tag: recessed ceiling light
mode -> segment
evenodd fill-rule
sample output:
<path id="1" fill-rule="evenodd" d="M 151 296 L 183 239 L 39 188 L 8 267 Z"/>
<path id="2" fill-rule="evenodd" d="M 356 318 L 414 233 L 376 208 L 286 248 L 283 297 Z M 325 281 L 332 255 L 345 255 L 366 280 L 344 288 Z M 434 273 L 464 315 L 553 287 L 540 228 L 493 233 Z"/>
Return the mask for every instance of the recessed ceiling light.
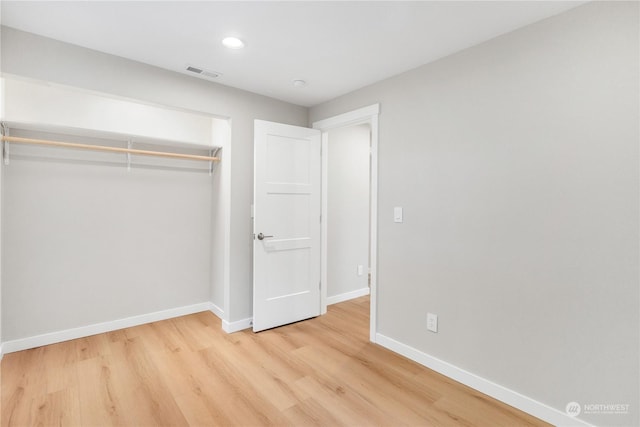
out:
<path id="1" fill-rule="evenodd" d="M 240 49 L 244 47 L 245 45 L 243 41 L 238 38 L 234 37 L 227 37 L 222 40 L 222 44 L 226 47 L 232 49 Z"/>
<path id="2" fill-rule="evenodd" d="M 307 84 L 305 80 L 300 79 L 296 79 L 292 82 L 295 87 L 303 87 Z"/>

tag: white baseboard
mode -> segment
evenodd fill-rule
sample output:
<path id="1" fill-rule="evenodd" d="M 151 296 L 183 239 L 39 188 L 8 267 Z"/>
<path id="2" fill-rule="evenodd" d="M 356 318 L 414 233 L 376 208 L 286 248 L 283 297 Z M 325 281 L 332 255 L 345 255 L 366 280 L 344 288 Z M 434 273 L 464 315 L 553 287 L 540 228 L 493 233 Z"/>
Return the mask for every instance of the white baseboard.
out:
<path id="1" fill-rule="evenodd" d="M 3 342 L 1 346 L 3 353 L 9 353 L 14 352 L 84 337 L 125 328 L 195 313 L 205 311 L 209 311 L 211 303 L 206 302 L 180 307 L 106 322 L 39 335 L 20 339 Z"/>
<path id="2" fill-rule="evenodd" d="M 232 322 L 228 322 L 224 317 L 224 312 L 221 308 L 214 304 L 210 302 L 210 311 L 222 320 L 222 328 L 224 332 L 228 333 L 232 333 L 246 329 L 251 328 L 253 324 L 252 322 L 253 318 L 248 318 L 237 321 Z"/>
<path id="3" fill-rule="evenodd" d="M 223 311 L 220 307 L 213 303 L 208 303 L 210 304 L 209 309 L 212 313 L 222 320 L 223 318 L 224 320 L 224 309 Z"/>
<path id="4" fill-rule="evenodd" d="M 253 324 L 253 318 L 242 319 L 237 321 L 229 322 L 225 320 L 222 320 L 222 329 L 227 333 L 232 333 L 246 329 L 252 328 Z"/>
<path id="5" fill-rule="evenodd" d="M 363 288 L 333 296 L 327 297 L 326 300 L 327 305 L 330 305 L 338 303 L 370 294 L 370 287 Z"/>
<path id="6" fill-rule="evenodd" d="M 559 426 L 594 427 L 590 424 L 577 418 L 572 417 L 561 411 L 553 408 L 507 388 L 492 382 L 425 353 L 414 348 L 378 333 L 376 337 L 376 343 L 461 383 L 496 399 L 554 425 Z"/>

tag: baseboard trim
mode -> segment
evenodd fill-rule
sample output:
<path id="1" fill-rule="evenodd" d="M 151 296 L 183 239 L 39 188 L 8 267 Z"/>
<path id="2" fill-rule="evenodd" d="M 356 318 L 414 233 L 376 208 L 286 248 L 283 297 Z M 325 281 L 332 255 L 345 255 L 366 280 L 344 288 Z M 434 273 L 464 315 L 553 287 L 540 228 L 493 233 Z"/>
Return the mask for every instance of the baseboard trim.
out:
<path id="1" fill-rule="evenodd" d="M 368 287 L 363 288 L 348 292 L 329 297 L 327 297 L 326 301 L 327 305 L 330 305 L 342 302 L 370 294 L 370 288 Z"/>
<path id="2" fill-rule="evenodd" d="M 9 353 L 61 342 L 125 328 L 195 313 L 205 311 L 209 311 L 211 303 L 206 302 L 159 311 L 96 324 L 49 333 L 10 341 L 6 341 L 2 343 L 2 352 Z"/>
<path id="3" fill-rule="evenodd" d="M 232 333 L 240 331 L 246 329 L 252 328 L 253 324 L 253 318 L 247 318 L 243 319 L 237 321 L 229 322 L 225 320 L 222 320 L 222 329 L 227 333 Z"/>
<path id="4" fill-rule="evenodd" d="M 210 311 L 220 319 L 224 319 L 224 309 L 223 311 L 220 307 L 213 303 L 209 303 L 209 311 Z"/>
<path id="5" fill-rule="evenodd" d="M 516 408 L 554 425 L 559 426 L 593 427 L 592 425 L 577 418 L 572 417 L 560 411 L 514 391 L 478 376 L 393 339 L 377 332 L 376 337 L 376 343 L 461 383 Z"/>

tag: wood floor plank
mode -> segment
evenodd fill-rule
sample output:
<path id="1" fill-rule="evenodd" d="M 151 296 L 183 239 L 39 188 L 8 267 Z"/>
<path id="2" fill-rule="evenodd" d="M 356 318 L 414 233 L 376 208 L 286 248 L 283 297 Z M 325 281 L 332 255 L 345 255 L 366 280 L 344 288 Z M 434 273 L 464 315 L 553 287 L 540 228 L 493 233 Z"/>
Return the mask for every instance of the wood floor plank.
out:
<path id="1" fill-rule="evenodd" d="M 286 424 L 286 420 L 274 403 L 273 397 L 269 393 L 274 389 L 269 384 L 261 382 L 265 378 L 255 378 L 246 372 L 259 363 L 255 360 L 246 365 L 238 350 L 231 350 L 236 344 L 222 342 L 215 348 L 199 351 L 209 369 L 217 374 L 220 383 L 224 385 L 222 393 L 232 393 L 233 400 L 230 407 L 232 419 L 243 419 L 240 425 L 281 425 Z"/>
<path id="2" fill-rule="evenodd" d="M 386 412 L 384 408 L 378 408 L 372 403 L 358 394 L 350 387 L 345 385 L 343 381 L 334 377 L 333 378 L 309 376 L 302 379 L 296 382 L 296 386 L 302 389 L 316 400 L 323 406 L 330 409 L 334 416 L 340 420 L 342 425 L 370 425 L 393 426 L 407 425 L 401 419 L 397 419 L 393 415 Z"/>
<path id="3" fill-rule="evenodd" d="M 31 406 L 31 413 L 29 417 L 28 425 L 39 426 L 67 426 L 71 427 L 76 426 L 80 411 L 78 394 L 76 388 L 69 388 L 67 389 L 58 391 L 44 395 L 34 399 Z"/>
<path id="4" fill-rule="evenodd" d="M 42 357 L 45 351 L 43 347 L 39 347 L 21 352 L 5 355 L 2 361 L 3 382 L 0 388 L 2 407 L 0 412 L 1 418 L 0 423 L 3 427 L 10 425 L 27 425 L 32 414 L 33 399 L 39 399 L 46 395 L 47 387 L 45 372 L 45 366 L 42 362 Z M 7 364 L 14 364 L 18 366 L 28 366 L 30 369 L 4 369 Z"/>
<path id="5" fill-rule="evenodd" d="M 80 416 L 81 424 L 91 426 L 103 424 L 123 426 L 129 423 L 127 416 L 128 412 L 128 405 L 124 400 L 127 396 L 117 393 L 117 386 L 114 382 L 119 380 L 114 356 L 106 355 L 101 357 L 84 360 L 78 363 L 78 375 L 79 379 L 78 386 L 79 393 L 82 397 Z"/>
<path id="6" fill-rule="evenodd" d="M 368 296 L 329 306 L 328 315 L 255 334 L 248 330 L 232 334 L 223 333 L 219 319 L 208 311 L 6 355 L 0 364 L 0 426 L 259 426 L 524 426 L 543 426 L 547 424 L 379 346 L 369 342 Z"/>
<path id="7" fill-rule="evenodd" d="M 226 392 L 226 385 L 208 370 L 198 353 L 187 352 L 177 353 L 159 352 L 153 355 L 156 366 L 163 372 L 167 373 L 166 382 L 171 389 L 177 404 L 190 425 L 232 425 L 232 414 L 228 413 L 225 408 L 231 408 L 231 394 Z"/>
<path id="8" fill-rule="evenodd" d="M 78 361 L 102 356 L 111 352 L 110 341 L 106 334 L 100 334 L 74 340 L 71 342 L 75 344 Z M 63 342 L 58 344 L 64 344 Z"/>
<path id="9" fill-rule="evenodd" d="M 290 420 L 293 426 L 338 426 L 345 425 L 344 420 L 339 419 L 333 412 L 332 408 L 328 408 L 320 404 L 313 398 L 307 398 L 293 407 L 287 409 L 285 412 L 286 417 Z"/>
<path id="10" fill-rule="evenodd" d="M 129 420 L 133 417 L 134 425 L 169 425 L 176 426 L 189 425 L 176 403 L 170 388 L 166 385 L 165 378 L 154 363 L 148 348 L 140 337 L 134 340 L 116 343 L 114 347 L 113 379 L 114 391 L 126 405 L 126 416 Z"/>
<path id="11" fill-rule="evenodd" d="M 47 385 L 47 393 L 53 393 L 62 390 L 73 388 L 77 385 L 78 380 L 77 375 L 77 366 L 78 358 L 74 346 L 70 346 L 63 343 L 59 343 L 43 347 L 42 359 L 44 380 Z"/>

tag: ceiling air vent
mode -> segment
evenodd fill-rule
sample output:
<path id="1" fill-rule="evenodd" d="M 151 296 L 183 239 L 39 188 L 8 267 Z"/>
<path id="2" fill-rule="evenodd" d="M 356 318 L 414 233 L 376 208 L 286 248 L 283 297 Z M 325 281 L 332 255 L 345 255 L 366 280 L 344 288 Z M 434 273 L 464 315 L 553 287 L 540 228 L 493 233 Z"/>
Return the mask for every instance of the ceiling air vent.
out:
<path id="1" fill-rule="evenodd" d="M 191 66 L 187 66 L 186 70 L 195 74 L 197 74 L 203 77 L 212 78 L 212 79 L 221 76 L 221 73 L 216 72 L 203 69 Z"/>

